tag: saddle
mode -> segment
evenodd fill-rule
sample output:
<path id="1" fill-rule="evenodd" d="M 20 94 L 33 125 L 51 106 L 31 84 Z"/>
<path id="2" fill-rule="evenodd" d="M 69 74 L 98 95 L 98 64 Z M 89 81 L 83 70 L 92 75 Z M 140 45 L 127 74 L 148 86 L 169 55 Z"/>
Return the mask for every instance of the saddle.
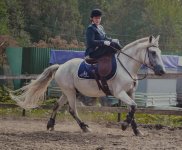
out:
<path id="1" fill-rule="evenodd" d="M 96 64 L 98 65 L 98 69 L 96 72 L 96 69 L 93 69 L 92 72 L 97 83 L 100 90 L 101 89 L 108 97 L 108 95 L 112 95 L 109 89 L 107 82 L 106 76 L 107 76 L 111 73 L 112 69 L 112 56 L 113 56 L 111 53 L 110 55 L 106 55 L 98 59 L 94 59 L 89 57 L 85 57 L 85 61 L 89 64 L 93 65 Z"/>

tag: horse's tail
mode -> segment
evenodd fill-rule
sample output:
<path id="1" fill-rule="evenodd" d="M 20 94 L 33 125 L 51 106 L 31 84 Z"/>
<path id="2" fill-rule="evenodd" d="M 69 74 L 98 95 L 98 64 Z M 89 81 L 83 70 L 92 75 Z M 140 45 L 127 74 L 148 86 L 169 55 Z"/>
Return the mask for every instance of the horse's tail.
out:
<path id="1" fill-rule="evenodd" d="M 31 81 L 31 83 L 15 91 L 10 91 L 10 95 L 12 99 L 16 101 L 19 106 L 25 109 L 28 109 L 38 107 L 40 104 L 44 99 L 45 93 L 47 89 L 47 88 L 51 81 L 54 77 L 55 73 L 59 67 L 58 63 L 45 69 L 43 73 L 39 75 L 39 77 L 35 80 Z M 17 94 L 21 93 L 20 94 L 20 95 Z"/>

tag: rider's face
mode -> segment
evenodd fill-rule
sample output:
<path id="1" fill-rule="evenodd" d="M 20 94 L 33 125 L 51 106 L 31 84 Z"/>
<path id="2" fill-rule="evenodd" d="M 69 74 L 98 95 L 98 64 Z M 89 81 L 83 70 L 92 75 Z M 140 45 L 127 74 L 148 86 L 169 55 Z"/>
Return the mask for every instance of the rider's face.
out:
<path id="1" fill-rule="evenodd" d="M 99 25 L 101 21 L 101 16 L 96 16 L 98 17 L 93 17 L 92 20 L 93 23 L 97 25 Z"/>

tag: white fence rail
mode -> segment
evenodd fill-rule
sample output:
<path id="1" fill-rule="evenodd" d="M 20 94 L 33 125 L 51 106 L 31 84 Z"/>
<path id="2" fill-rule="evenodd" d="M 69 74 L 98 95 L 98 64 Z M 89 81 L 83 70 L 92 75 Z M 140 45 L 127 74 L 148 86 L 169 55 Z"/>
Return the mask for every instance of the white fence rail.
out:
<path id="1" fill-rule="evenodd" d="M 168 109 L 167 110 L 160 108 L 138 108 L 137 111 L 137 113 L 155 114 L 172 115 L 182 115 L 182 108 L 178 108 Z M 84 107 L 79 107 L 80 110 L 87 111 L 93 111 L 110 112 L 118 112 L 119 114 L 123 112 L 127 112 L 128 110 L 126 108 L 120 107 L 100 107 L 90 106 L 86 106 Z M 34 74 L 30 74 L 32 75 L 26 75 L 12 76 L 0 75 L 0 80 L 18 80 L 25 79 L 27 80 L 36 79 L 38 75 Z M 162 76 L 157 76 L 153 74 L 148 74 L 147 79 L 173 79 L 182 78 L 182 73 L 168 73 Z M 16 105 L 5 105 L 1 104 L 0 107 L 6 108 L 9 107 L 16 107 Z M 142 77 L 143 75 L 144 74 L 139 74 L 139 77 Z M 23 113 L 25 113 L 24 110 Z M 43 106 L 42 108 L 44 108 Z"/>

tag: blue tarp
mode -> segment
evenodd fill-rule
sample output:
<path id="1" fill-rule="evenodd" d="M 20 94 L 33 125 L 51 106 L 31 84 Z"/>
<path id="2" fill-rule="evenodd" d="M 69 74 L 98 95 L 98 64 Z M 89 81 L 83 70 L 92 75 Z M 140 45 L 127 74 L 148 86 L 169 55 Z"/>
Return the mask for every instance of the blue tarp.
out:
<path id="1" fill-rule="evenodd" d="M 173 55 L 162 55 L 162 60 L 164 64 L 165 68 L 178 68 L 178 66 L 179 56 Z"/>
<path id="2" fill-rule="evenodd" d="M 52 64 L 62 64 L 71 59 L 76 58 L 84 58 L 84 53 L 86 52 L 82 51 L 66 50 L 51 50 L 50 55 L 50 59 L 49 63 Z M 166 69 L 167 68 L 172 68 L 176 69 L 178 66 L 179 56 L 173 55 L 162 55 L 162 59 L 164 63 Z"/>
<path id="3" fill-rule="evenodd" d="M 50 55 L 50 59 L 49 63 L 52 64 L 62 64 L 71 59 L 76 58 L 84 58 L 84 52 L 82 51 L 64 50 L 51 50 Z"/>

